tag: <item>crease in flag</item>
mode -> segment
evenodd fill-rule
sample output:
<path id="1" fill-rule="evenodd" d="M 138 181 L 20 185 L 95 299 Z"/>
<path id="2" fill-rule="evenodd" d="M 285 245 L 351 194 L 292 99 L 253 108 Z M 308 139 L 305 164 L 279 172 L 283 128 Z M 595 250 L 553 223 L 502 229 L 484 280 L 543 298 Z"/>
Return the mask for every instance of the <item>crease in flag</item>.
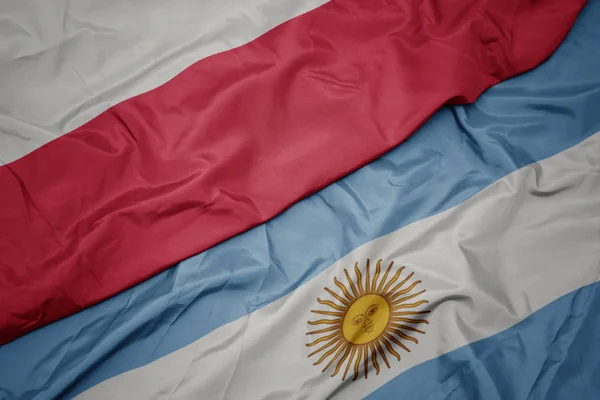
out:
<path id="1" fill-rule="evenodd" d="M 0 347 L 0 394 L 10 398 L 220 398 L 388 398 L 399 393 L 408 398 L 564 398 L 568 395 L 597 398 L 595 344 L 597 340 L 596 293 L 600 259 L 599 170 L 600 123 L 594 105 L 599 103 L 600 55 L 594 51 L 600 40 L 600 32 L 595 22 L 600 14 L 600 2 L 589 2 L 565 42 L 547 62 L 530 72 L 491 88 L 472 106 L 444 107 L 409 140 L 369 165 L 298 203 L 276 218 L 195 256 L 106 301 L 40 329 Z M 345 315 L 323 315 L 334 323 L 315 324 L 316 311 L 338 313 L 345 308 Z M 358 349 L 369 336 L 377 334 L 385 340 Z M 313 363 L 336 346 L 319 365 Z M 318 345 L 330 345 L 312 356 Z M 314 346 L 305 346 L 330 335 Z M 306 335 L 330 327 L 330 331 Z"/>
<path id="2" fill-rule="evenodd" d="M 308 0 L 287 15 L 292 17 L 257 37 L 257 29 L 251 30 L 247 44 L 203 58 L 155 89 L 120 102 L 75 129 L 34 149 L 17 147 L 8 164 L 0 166 L 0 344 L 5 342 L 97 303 L 147 279 L 182 260 L 272 218 L 296 202 L 371 161 L 403 142 L 443 104 L 470 102 L 491 85 L 532 68 L 548 57 L 568 32 L 586 0 L 471 0 L 435 1 L 377 0 L 373 1 L 339 0 L 321 4 Z M 267 3 L 253 0 L 245 10 L 263 9 Z M 72 12 L 64 12 L 70 25 Z"/>

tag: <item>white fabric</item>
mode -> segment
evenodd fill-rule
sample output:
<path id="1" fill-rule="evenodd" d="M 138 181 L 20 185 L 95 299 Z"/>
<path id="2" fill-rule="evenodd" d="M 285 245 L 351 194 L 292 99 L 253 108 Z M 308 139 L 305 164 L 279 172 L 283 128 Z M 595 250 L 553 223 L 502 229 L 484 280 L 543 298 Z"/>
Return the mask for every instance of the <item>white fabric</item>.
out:
<path id="1" fill-rule="evenodd" d="M 83 124 L 115 104 L 161 85 L 198 60 L 249 42 L 277 25 L 323 4 L 327 0 L 149 0 L 143 1 L 111 0 L 0 0 L 0 151 L 0 164 L 13 161 Z"/>
<path id="2" fill-rule="evenodd" d="M 283 398 L 290 399 L 361 398 L 409 368 L 462 346 L 505 330 L 559 297 L 597 280 L 599 275 L 600 231 L 600 132 L 580 144 L 553 157 L 518 170 L 488 187 L 472 198 L 445 212 L 417 222 L 363 245 L 290 294 L 247 316 L 221 327 L 190 345 L 145 366 L 110 379 L 81 394 L 80 399 L 254 399 Z M 412 271 L 428 291 L 422 296 L 430 301 L 429 325 L 424 325 L 426 335 L 416 335 L 421 343 L 404 342 L 413 352 L 401 352 L 401 362 L 388 355 L 392 368 L 387 370 L 380 359 L 381 374 L 341 385 L 340 376 L 332 378 L 313 365 L 315 358 L 306 358 L 311 349 L 306 349 L 308 321 L 315 318 L 310 309 L 326 309 L 315 302 L 317 297 L 327 298 L 324 287 L 335 289 L 334 276 L 344 282 L 343 268 L 351 269 L 358 260 L 364 273 L 366 258 L 392 260 Z"/>

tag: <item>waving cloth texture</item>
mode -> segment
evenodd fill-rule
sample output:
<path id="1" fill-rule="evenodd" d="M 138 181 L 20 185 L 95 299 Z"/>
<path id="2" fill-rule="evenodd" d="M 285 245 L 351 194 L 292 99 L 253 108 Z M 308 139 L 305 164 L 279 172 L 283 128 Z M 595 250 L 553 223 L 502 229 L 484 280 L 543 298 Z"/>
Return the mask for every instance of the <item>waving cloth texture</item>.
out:
<path id="1" fill-rule="evenodd" d="M 0 344 L 107 298 L 158 273 L 174 263 L 271 218 L 299 200 L 365 164 L 402 142 L 444 103 L 471 102 L 487 87 L 538 65 L 557 47 L 572 25 L 585 0 L 461 0 L 443 1 L 376 0 L 372 1 L 340 0 L 329 3 L 283 24 L 244 46 L 201 60 L 160 87 L 116 105 L 84 125 L 0 169 Z"/>

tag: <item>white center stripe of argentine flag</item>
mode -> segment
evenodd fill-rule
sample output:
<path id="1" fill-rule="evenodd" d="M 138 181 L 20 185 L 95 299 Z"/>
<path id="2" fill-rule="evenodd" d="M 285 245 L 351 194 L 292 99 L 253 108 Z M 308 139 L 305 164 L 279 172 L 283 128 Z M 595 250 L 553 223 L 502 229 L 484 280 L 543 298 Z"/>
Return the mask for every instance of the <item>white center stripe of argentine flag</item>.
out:
<path id="1" fill-rule="evenodd" d="M 0 122 L 0 163 L 10 163 L 59 136 L 76 128 L 117 103 L 161 85 L 198 60 L 244 44 L 286 21 L 323 4 L 326 0 L 176 0 L 165 1 L 83 0 L 26 0 L 12 1 L 0 0 Z"/>
<path id="2" fill-rule="evenodd" d="M 400 373 L 411 367 L 465 345 L 490 336 L 510 327 L 561 296 L 597 280 L 599 275 L 600 229 L 600 133 L 575 146 L 550 158 L 523 168 L 494 183 L 469 200 L 440 214 L 419 221 L 363 245 L 290 294 L 249 315 L 221 327 L 195 342 L 143 367 L 112 378 L 81 394 L 81 399 L 108 399 L 143 398 L 147 399 L 248 398 L 297 398 L 324 399 L 332 396 L 341 399 L 362 398 Z M 402 361 L 389 356 L 391 369 L 385 368 L 380 358 L 381 373 L 342 384 L 340 376 L 332 378 L 307 358 L 310 350 L 305 347 L 312 309 L 325 309 L 316 302 L 317 297 L 328 298 L 323 287 L 335 288 L 334 277 L 344 281 L 343 268 L 351 269 L 357 260 L 365 273 L 364 260 L 393 260 L 422 281 L 431 312 L 427 317 L 430 323 L 421 327 L 427 334 L 418 336 L 419 344 L 404 341 L 411 353 L 401 351 Z"/>

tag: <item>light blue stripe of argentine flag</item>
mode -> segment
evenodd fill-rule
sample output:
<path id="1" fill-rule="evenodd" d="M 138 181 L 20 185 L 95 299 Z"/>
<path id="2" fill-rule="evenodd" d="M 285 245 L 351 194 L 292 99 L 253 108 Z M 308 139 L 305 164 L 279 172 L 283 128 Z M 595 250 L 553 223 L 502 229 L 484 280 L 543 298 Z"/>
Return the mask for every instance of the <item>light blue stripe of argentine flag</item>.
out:
<path id="1" fill-rule="evenodd" d="M 594 283 L 566 295 L 537 311 L 515 326 L 483 340 L 478 341 L 416 366 L 399 375 L 368 396 L 367 400 L 386 400 L 399 398 L 437 400 L 459 400 L 470 399 L 503 400 L 537 399 L 552 400 L 579 399 L 600 399 L 600 312 L 600 283 Z"/>
<path id="2" fill-rule="evenodd" d="M 600 24 L 600 2 L 594 1 L 588 4 L 566 40 L 548 62 L 531 72 L 490 89 L 473 106 L 444 108 L 409 140 L 387 155 L 296 205 L 272 221 L 191 258 L 147 281 L 105 302 L 18 339 L 0 348 L 0 398 L 23 399 L 69 398 L 106 379 L 128 370 L 144 365 L 194 341 L 211 331 L 289 293 L 359 245 L 456 205 L 514 170 L 567 149 L 600 130 L 600 74 Z M 417 396 L 416 385 L 406 384 L 404 376 L 437 380 L 457 369 L 457 359 L 466 362 L 480 354 L 469 347 L 450 363 L 445 355 L 408 371 L 373 394 L 375 398 L 396 392 L 412 398 L 411 391 Z M 551 323 L 543 316 L 548 307 L 528 319 L 543 324 Z M 498 340 L 493 337 L 474 345 L 475 349 Z"/>

